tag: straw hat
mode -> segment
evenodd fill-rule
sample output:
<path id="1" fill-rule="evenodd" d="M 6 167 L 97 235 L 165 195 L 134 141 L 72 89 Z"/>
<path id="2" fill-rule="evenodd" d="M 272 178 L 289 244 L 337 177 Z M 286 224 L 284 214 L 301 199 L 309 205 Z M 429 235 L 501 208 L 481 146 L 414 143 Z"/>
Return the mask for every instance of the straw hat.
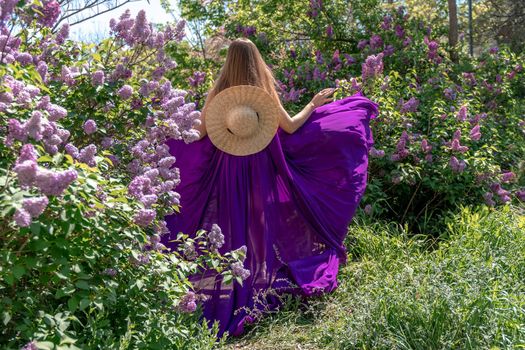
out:
<path id="1" fill-rule="evenodd" d="M 223 90 L 212 99 L 206 110 L 205 120 L 206 130 L 211 141 L 216 147 L 225 152 L 233 155 L 242 156 L 259 152 L 269 144 L 275 135 L 279 126 L 278 117 L 279 109 L 275 100 L 263 89 L 255 86 L 245 85 L 237 85 Z"/>

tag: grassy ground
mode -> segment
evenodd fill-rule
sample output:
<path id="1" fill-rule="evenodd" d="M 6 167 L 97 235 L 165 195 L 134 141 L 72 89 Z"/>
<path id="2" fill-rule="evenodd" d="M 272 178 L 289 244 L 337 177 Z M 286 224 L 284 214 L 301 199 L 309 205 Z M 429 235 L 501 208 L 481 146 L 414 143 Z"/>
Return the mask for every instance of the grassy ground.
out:
<path id="1" fill-rule="evenodd" d="M 225 349 L 472 349 L 510 349 L 525 348 L 525 215 L 508 207 L 497 211 L 465 209 L 447 220 L 448 230 L 443 233 L 444 241 L 429 247 L 429 242 L 420 237 L 409 237 L 406 232 L 393 225 L 354 223 L 351 228 L 348 241 L 350 255 L 354 260 L 340 270 L 338 289 L 332 294 L 309 300 L 307 305 L 291 298 L 281 310 L 249 328 L 245 336 L 229 342 Z"/>

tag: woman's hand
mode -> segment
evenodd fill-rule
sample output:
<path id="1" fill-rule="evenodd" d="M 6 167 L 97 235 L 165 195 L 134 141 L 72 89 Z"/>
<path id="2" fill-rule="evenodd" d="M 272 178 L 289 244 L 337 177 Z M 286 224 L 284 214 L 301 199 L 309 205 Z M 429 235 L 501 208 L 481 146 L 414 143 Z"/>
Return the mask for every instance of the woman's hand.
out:
<path id="1" fill-rule="evenodd" d="M 318 107 L 325 104 L 325 103 L 333 101 L 333 97 L 329 97 L 335 92 L 335 88 L 328 88 L 322 90 L 317 94 L 314 96 L 310 103 L 312 103 L 314 107 Z"/>

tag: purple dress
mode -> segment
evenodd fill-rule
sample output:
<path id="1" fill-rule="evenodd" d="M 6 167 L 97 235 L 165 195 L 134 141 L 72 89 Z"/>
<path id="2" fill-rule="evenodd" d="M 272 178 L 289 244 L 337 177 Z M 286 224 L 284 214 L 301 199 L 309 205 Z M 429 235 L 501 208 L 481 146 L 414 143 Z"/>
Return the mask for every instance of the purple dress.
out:
<path id="1" fill-rule="evenodd" d="M 162 237 L 162 244 L 174 248 L 168 241 L 175 238 L 178 232 L 191 234 L 211 223 L 219 224 L 225 237 L 225 244 L 218 250 L 222 253 L 247 245 L 247 254 L 244 265 L 251 273 L 241 286 L 236 282 L 227 285 L 206 275 L 195 276 L 191 282 L 199 282 L 199 292 L 209 297 L 203 304 L 203 316 L 212 322 L 219 320 L 219 338 L 227 330 L 233 337 L 243 333 L 245 324 L 255 321 L 254 315 L 261 314 L 261 310 L 273 309 L 281 303 L 275 294 L 288 293 L 307 296 L 333 291 L 337 286 L 338 264 L 345 264 L 347 253 L 343 243 L 348 227 L 366 187 L 369 148 L 373 142 L 369 121 L 378 114 L 378 105 L 358 93 L 340 100 L 318 107 L 304 124 L 292 135 L 280 129 L 267 147 L 258 153 L 245 156 L 236 156 L 225 153 L 215 147 L 207 136 L 196 142 L 187 144 L 179 140 L 168 140 L 171 154 L 176 157 L 176 165 L 180 170 L 181 183 L 176 189 L 181 195 L 181 213 L 165 217 L 170 232 Z"/>

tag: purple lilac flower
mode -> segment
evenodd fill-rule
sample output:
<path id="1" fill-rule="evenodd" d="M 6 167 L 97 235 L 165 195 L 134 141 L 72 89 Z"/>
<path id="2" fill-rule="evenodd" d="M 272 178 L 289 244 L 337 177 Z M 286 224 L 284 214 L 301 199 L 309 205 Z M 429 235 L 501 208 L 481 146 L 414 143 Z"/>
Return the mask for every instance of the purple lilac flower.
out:
<path id="1" fill-rule="evenodd" d="M 501 182 L 504 183 L 508 183 L 514 181 L 516 177 L 515 173 L 511 171 L 509 171 L 501 174 Z"/>
<path id="2" fill-rule="evenodd" d="M 192 77 L 189 78 L 189 82 L 190 86 L 195 87 L 197 87 L 203 84 L 205 80 L 206 74 L 205 72 L 197 71 L 195 72 L 194 72 Z"/>
<path id="3" fill-rule="evenodd" d="M 432 145 L 429 144 L 427 139 L 423 139 L 421 143 L 421 148 L 424 153 L 429 153 L 432 149 Z"/>
<path id="4" fill-rule="evenodd" d="M 457 117 L 458 121 L 465 121 L 467 118 L 467 108 L 466 106 L 462 106 L 458 112 Z"/>
<path id="5" fill-rule="evenodd" d="M 35 218 L 39 216 L 43 213 L 46 208 L 48 204 L 48 198 L 45 196 L 41 196 L 39 197 L 29 198 L 24 200 L 22 205 L 23 205 L 24 210 L 29 213 L 31 217 Z"/>
<path id="6" fill-rule="evenodd" d="M 129 85 L 124 85 L 118 90 L 118 94 L 123 100 L 127 100 L 132 96 L 133 92 L 133 88 Z"/>
<path id="7" fill-rule="evenodd" d="M 220 228 L 217 224 L 213 224 L 211 229 L 208 235 L 208 239 L 211 246 L 212 246 L 212 250 L 215 250 L 221 248 L 225 242 L 224 237 Z"/>
<path id="8" fill-rule="evenodd" d="M 78 148 L 73 145 L 74 144 L 69 143 L 65 145 L 65 151 L 75 159 L 77 159 L 79 156 L 79 152 Z"/>
<path id="9" fill-rule="evenodd" d="M 23 145 L 20 151 L 18 159 L 17 159 L 15 164 L 19 164 L 23 162 L 28 160 L 34 162 L 38 161 L 37 160 L 38 156 L 34 147 L 32 144 L 27 144 Z"/>
<path id="10" fill-rule="evenodd" d="M 44 131 L 42 120 L 42 113 L 38 111 L 33 111 L 30 119 L 24 123 L 24 128 L 27 133 L 28 136 L 38 141 L 42 140 L 43 134 L 42 136 L 43 129 Z"/>
<path id="11" fill-rule="evenodd" d="M 403 27 L 399 25 L 396 25 L 395 28 L 395 35 L 399 38 L 403 38 L 405 35 L 405 31 Z"/>
<path id="12" fill-rule="evenodd" d="M 460 143 L 459 139 L 453 139 L 451 145 L 451 149 L 458 152 L 463 153 L 467 152 L 469 148 L 466 146 L 462 146 Z"/>
<path id="13" fill-rule="evenodd" d="M 367 79 L 374 78 L 381 74 L 383 71 L 383 61 L 382 63 L 383 54 L 379 53 L 378 55 L 371 55 L 367 57 L 364 63 L 362 63 L 362 78 L 365 82 Z"/>
<path id="14" fill-rule="evenodd" d="M 97 130 L 97 126 L 95 121 L 91 119 L 88 119 L 83 125 L 83 129 L 85 133 L 89 135 L 95 133 Z"/>
<path id="15" fill-rule="evenodd" d="M 379 150 L 375 149 L 377 148 L 371 147 L 369 153 L 371 157 L 376 158 L 381 158 L 385 156 L 385 151 L 383 150 Z"/>
<path id="16" fill-rule="evenodd" d="M 418 108 L 419 104 L 419 100 L 415 97 L 411 97 L 408 101 L 405 102 L 404 99 L 400 99 L 399 103 L 400 107 L 401 105 L 400 112 L 404 114 L 411 112 L 416 112 Z"/>
<path id="17" fill-rule="evenodd" d="M 495 206 L 496 203 L 495 202 L 493 199 L 493 193 L 491 192 L 485 192 L 483 196 L 484 200 L 487 205 L 492 207 Z"/>
<path id="18" fill-rule="evenodd" d="M 495 47 L 491 47 L 489 50 L 490 55 L 491 54 L 495 54 L 499 52 L 499 48 L 497 46 L 493 46 Z"/>
<path id="19" fill-rule="evenodd" d="M 234 277 L 239 277 L 243 280 L 246 280 L 250 275 L 251 274 L 249 270 L 244 268 L 243 263 L 238 261 L 231 264 L 231 270 Z"/>
<path id="20" fill-rule="evenodd" d="M 17 175 L 19 185 L 23 188 L 28 187 L 32 185 L 35 179 L 38 170 L 38 166 L 36 162 L 32 160 L 26 160 L 14 166 L 13 170 Z"/>
<path id="21" fill-rule="evenodd" d="M 369 41 L 364 39 L 359 41 L 357 47 L 359 50 L 363 50 L 369 43 Z"/>
<path id="22" fill-rule="evenodd" d="M 152 209 L 140 209 L 133 217 L 134 221 L 137 225 L 145 227 L 151 224 L 155 218 L 156 216 L 156 211 Z"/>
<path id="23" fill-rule="evenodd" d="M 14 214 L 13 218 L 16 224 L 20 227 L 27 227 L 31 225 L 32 219 L 31 221 L 31 216 L 26 210 L 22 209 L 17 209 Z"/>
<path id="24" fill-rule="evenodd" d="M 67 110 L 64 108 L 60 106 L 53 104 L 49 104 L 46 109 L 48 111 L 49 115 L 49 116 L 48 120 L 53 121 L 57 121 L 67 116 Z"/>
<path id="25" fill-rule="evenodd" d="M 43 26 L 48 27 L 52 27 L 57 20 L 61 12 L 60 5 L 56 0 L 52 0 L 48 1 L 43 1 L 43 6 L 36 7 L 38 11 L 37 14 L 37 22 Z"/>
<path id="26" fill-rule="evenodd" d="M 383 22 L 381 23 L 381 27 L 383 30 L 387 30 L 391 29 L 392 17 L 389 15 L 385 15 L 383 18 Z"/>
<path id="27" fill-rule="evenodd" d="M 92 167 L 96 166 L 96 162 L 94 158 L 95 158 L 97 152 L 97 148 L 94 144 L 90 144 L 82 149 L 79 154 L 78 159 L 81 162 L 86 164 L 91 167 Z"/>
<path id="28" fill-rule="evenodd" d="M 379 35 L 376 34 L 371 37 L 369 42 L 371 49 L 377 49 L 383 46 L 383 41 L 380 35 Z"/>
<path id="29" fill-rule="evenodd" d="M 453 171 L 458 173 L 463 172 L 466 166 L 466 164 L 464 160 L 459 160 L 454 156 L 453 156 L 450 158 L 449 165 L 452 170 Z"/>
<path id="30" fill-rule="evenodd" d="M 40 168 L 37 172 L 34 180 L 35 184 L 40 190 L 43 194 L 47 195 L 60 196 L 66 188 L 70 186 L 70 184 L 78 178 L 78 173 L 72 169 L 59 172 L 54 172 L 50 170 Z"/>
<path id="31" fill-rule="evenodd" d="M 328 38 L 332 38 L 333 34 L 334 34 L 333 27 L 330 25 L 328 25 L 326 29 L 326 34 Z"/>
<path id="32" fill-rule="evenodd" d="M 95 86 L 103 85 L 105 80 L 105 75 L 103 71 L 99 70 L 93 73 L 91 78 L 92 80 L 92 85 Z"/>
<path id="33" fill-rule="evenodd" d="M 343 56 L 345 57 L 345 63 L 346 65 L 350 65 L 356 63 L 356 59 L 352 57 L 352 56 L 348 54 L 344 54 Z"/>
<path id="34" fill-rule="evenodd" d="M 55 37 L 55 41 L 58 45 L 62 45 L 66 40 L 69 36 L 70 27 L 68 23 L 64 23 L 61 27 L 57 33 Z"/>
<path id="35" fill-rule="evenodd" d="M 386 56 L 390 56 L 394 54 L 395 50 L 394 46 L 389 44 L 389 45 L 386 46 L 383 52 L 384 55 Z"/>
<path id="36" fill-rule="evenodd" d="M 368 216 L 372 215 L 373 208 L 372 207 L 370 204 L 367 204 L 364 209 L 365 214 L 370 215 Z"/>
<path id="37" fill-rule="evenodd" d="M 184 295 L 181 299 L 178 305 L 177 309 L 181 312 L 186 313 L 190 313 L 194 312 L 197 308 L 195 292 L 190 291 Z"/>
<path id="38" fill-rule="evenodd" d="M 470 139 L 474 141 L 478 141 L 481 137 L 480 127 L 481 126 L 477 125 L 473 127 L 470 132 Z"/>
<path id="39" fill-rule="evenodd" d="M 158 199 L 157 195 L 151 194 L 150 195 L 146 195 L 142 196 L 139 200 L 143 203 L 146 208 L 150 208 L 152 205 L 156 203 Z"/>
<path id="40" fill-rule="evenodd" d="M 525 203 L 525 189 L 521 189 L 517 191 L 516 190 L 516 194 L 517 198 L 521 201 L 524 201 Z"/>
<path id="41" fill-rule="evenodd" d="M 28 53 L 17 53 L 15 57 L 16 61 L 20 63 L 22 66 L 26 66 L 33 63 L 33 57 Z"/>

